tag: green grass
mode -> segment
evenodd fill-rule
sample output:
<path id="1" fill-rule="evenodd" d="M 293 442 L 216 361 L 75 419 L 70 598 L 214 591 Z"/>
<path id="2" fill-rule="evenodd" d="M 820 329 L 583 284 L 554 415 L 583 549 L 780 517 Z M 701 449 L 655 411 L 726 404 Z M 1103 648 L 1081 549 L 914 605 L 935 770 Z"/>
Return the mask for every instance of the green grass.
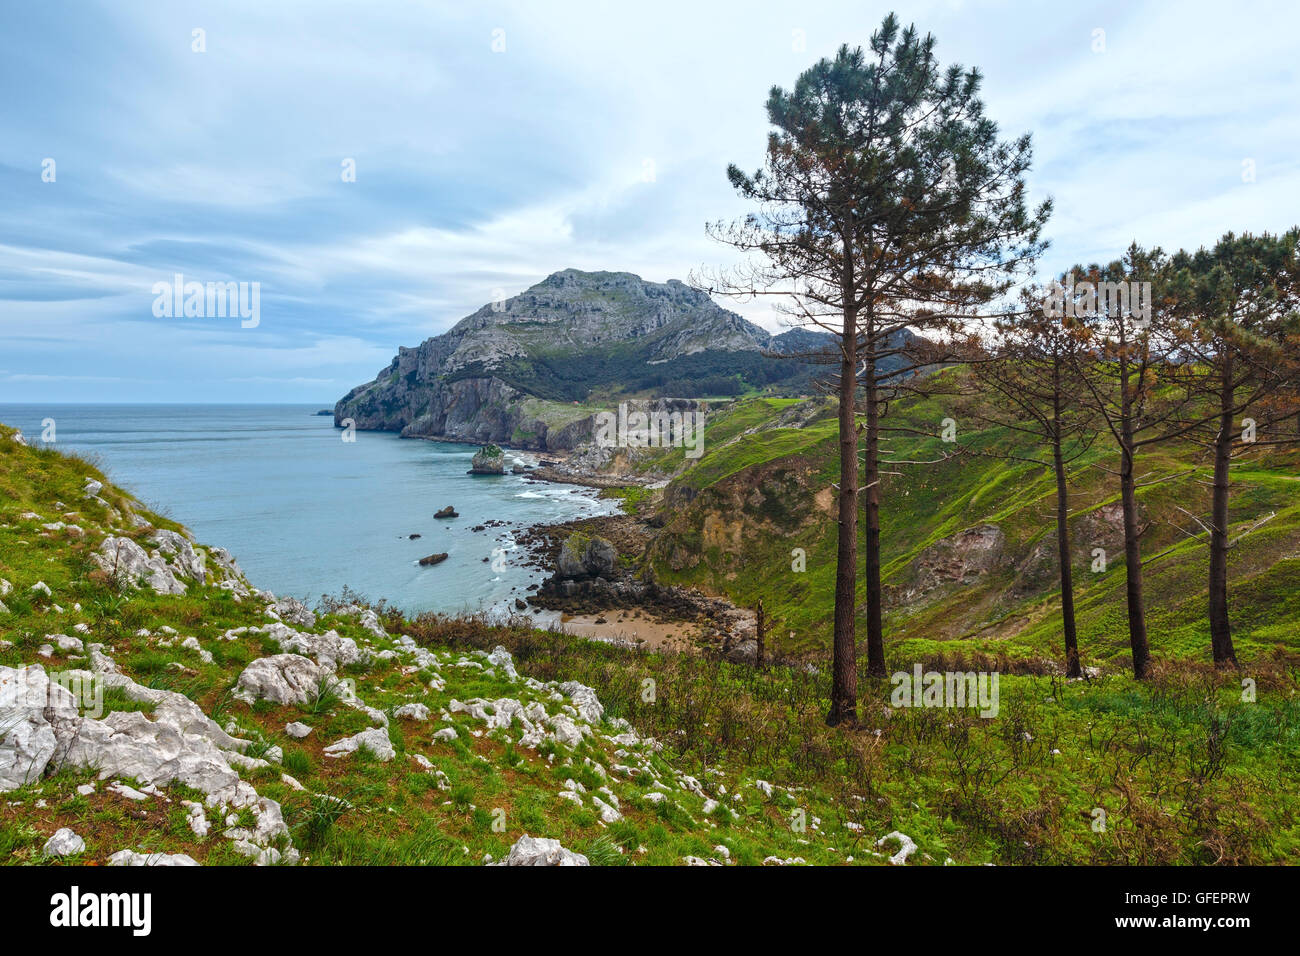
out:
<path id="1" fill-rule="evenodd" d="M 1011 652 L 1021 656 L 1059 656 L 1062 630 L 1054 555 L 1054 485 L 1048 469 L 988 454 L 1035 455 L 1042 451 L 1008 430 L 983 427 L 975 398 L 935 397 L 894 403 L 885 424 L 934 433 L 948 416 L 957 420 L 961 455 L 942 441 L 894 433 L 885 458 L 918 463 L 953 456 L 939 464 L 888 464 L 881 485 L 881 534 L 887 647 L 905 657 L 941 651 L 955 642 L 972 650 Z M 660 581 L 698 586 L 751 607 L 759 598 L 780 623 L 775 639 L 783 652 L 824 655 L 829 643 L 836 548 L 832 484 L 838 481 L 837 427 L 829 416 L 798 429 L 781 429 L 756 405 L 741 403 L 735 414 L 706 433 L 705 456 L 670 485 L 663 496 L 666 534 L 654 544 L 652 559 Z M 1300 450 L 1269 451 L 1233 472 L 1232 535 L 1241 534 L 1271 511 L 1277 516 L 1249 535 L 1230 557 L 1230 601 L 1237 652 L 1245 659 L 1281 648 L 1300 648 L 1300 565 Z M 1209 645 L 1206 604 L 1207 550 L 1204 537 L 1188 541 L 1186 533 L 1200 530 L 1178 508 L 1207 513 L 1209 466 L 1193 446 L 1172 444 L 1146 450 L 1139 462 L 1142 475 L 1177 477 L 1140 488 L 1139 497 L 1149 528 L 1143 542 L 1145 587 L 1153 652 L 1173 657 L 1207 655 Z M 1097 540 L 1098 509 L 1118 502 L 1114 455 L 1104 440 L 1071 468 L 1071 529 L 1081 649 L 1088 661 L 1120 665 L 1127 653 L 1123 551 L 1118 539 Z M 914 596 L 916 560 L 929 548 L 961 530 L 988 523 L 998 526 L 1006 540 L 998 570 L 961 585 Z M 1106 546 L 1106 573 L 1091 573 L 1091 549 Z M 793 570 L 795 547 L 806 554 L 805 571 Z M 1047 561 L 1032 561 L 1039 545 L 1048 551 Z"/>

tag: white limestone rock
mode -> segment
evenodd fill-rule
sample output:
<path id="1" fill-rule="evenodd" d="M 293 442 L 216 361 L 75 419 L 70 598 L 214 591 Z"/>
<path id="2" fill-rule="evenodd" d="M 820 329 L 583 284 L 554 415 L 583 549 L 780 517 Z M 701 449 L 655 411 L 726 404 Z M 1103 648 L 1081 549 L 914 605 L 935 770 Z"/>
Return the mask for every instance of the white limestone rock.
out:
<path id="1" fill-rule="evenodd" d="M 429 707 L 422 703 L 415 702 L 406 704 L 400 706 L 394 710 L 394 716 L 398 718 L 404 718 L 422 722 L 429 720 Z"/>
<path id="2" fill-rule="evenodd" d="M 558 840 L 542 838 L 533 838 L 525 833 L 511 848 L 504 860 L 488 865 L 499 866 L 586 866 L 590 865 L 586 856 L 565 849 Z"/>
<path id="3" fill-rule="evenodd" d="M 291 597 L 285 597 L 278 600 L 267 611 L 282 621 L 299 627 L 312 628 L 316 623 L 316 615 L 300 601 Z"/>
<path id="4" fill-rule="evenodd" d="M 21 669 L 0 667 L 0 726 L 6 729 L 0 739 L 0 792 L 12 790 L 40 778 L 58 748 L 60 734 L 73 732 L 79 718 L 75 698 L 68 690 L 49 681 L 43 669 L 37 665 Z"/>
<path id="5" fill-rule="evenodd" d="M 324 756 L 337 758 L 355 752 L 363 747 L 375 755 L 380 761 L 387 762 L 397 756 L 386 730 L 382 728 L 371 728 L 355 735 L 338 741 L 323 749 Z"/>
<path id="6" fill-rule="evenodd" d="M 513 681 L 518 679 L 518 675 L 514 666 L 511 655 L 507 649 L 499 645 L 487 656 L 488 661 L 503 671 L 509 679 Z"/>
<path id="7" fill-rule="evenodd" d="M 205 558 L 201 551 L 196 550 L 190 540 L 181 534 L 170 530 L 158 529 L 153 536 L 153 543 L 157 546 L 158 554 L 170 558 L 170 565 L 174 572 L 201 583 L 206 580 Z"/>
<path id="8" fill-rule="evenodd" d="M 113 866 L 198 866 L 197 861 L 185 854 L 165 854 L 161 853 L 143 854 L 127 849 L 115 853 L 110 856 L 108 865 Z"/>
<path id="9" fill-rule="evenodd" d="M 622 819 L 622 814 L 618 809 L 603 800 L 599 796 L 592 795 L 591 798 L 593 804 L 598 811 L 600 818 L 604 823 L 609 824 L 615 823 Z"/>
<path id="10" fill-rule="evenodd" d="M 570 681 L 559 684 L 559 690 L 571 698 L 582 720 L 593 725 L 600 723 L 604 713 L 604 709 L 593 689 L 576 681 Z"/>
<path id="11" fill-rule="evenodd" d="M 282 705 L 304 705 L 314 701 L 327 680 L 332 680 L 329 672 L 307 658 L 297 654 L 287 653 L 253 660 L 239 676 L 233 696 L 248 703 L 263 699 Z"/>
<path id="12" fill-rule="evenodd" d="M 276 620 L 263 629 L 264 633 L 277 641 L 284 652 L 300 654 L 314 658 L 323 668 L 333 671 L 339 667 L 364 661 L 368 655 L 358 647 L 353 639 L 341 637 L 334 629 L 320 635 L 297 631 Z"/>
<path id="13" fill-rule="evenodd" d="M 57 830 L 44 845 L 43 852 L 46 856 L 65 856 L 83 853 L 86 848 L 84 840 L 70 829 L 65 827 Z"/>
<path id="14" fill-rule="evenodd" d="M 114 793 L 128 800 L 136 802 L 142 802 L 149 799 L 149 795 L 139 791 L 120 781 L 114 781 L 106 787 L 106 790 Z"/>
<path id="15" fill-rule="evenodd" d="M 892 831 L 877 841 L 877 846 L 883 846 L 888 840 L 897 840 L 901 849 L 889 858 L 890 865 L 904 865 L 908 857 L 918 849 L 916 843 L 908 836 L 898 831 Z"/>
<path id="16" fill-rule="evenodd" d="M 145 584 L 156 593 L 178 595 L 186 593 L 186 586 L 176 578 L 172 568 L 157 554 L 151 556 L 138 544 L 130 538 L 109 535 L 101 544 L 98 552 L 92 555 L 92 559 L 100 569 L 122 584 L 134 588 Z"/>
<path id="17" fill-rule="evenodd" d="M 202 804 L 192 801 L 182 801 L 182 805 L 187 811 L 188 817 L 187 821 L 192 831 L 200 839 L 206 839 L 210 831 L 211 825 L 207 818 Z"/>

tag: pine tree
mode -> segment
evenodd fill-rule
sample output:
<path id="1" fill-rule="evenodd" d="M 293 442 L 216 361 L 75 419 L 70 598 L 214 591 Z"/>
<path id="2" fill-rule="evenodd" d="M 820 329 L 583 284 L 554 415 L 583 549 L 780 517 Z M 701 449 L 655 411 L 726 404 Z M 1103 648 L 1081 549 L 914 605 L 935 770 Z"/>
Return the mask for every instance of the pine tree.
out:
<path id="1" fill-rule="evenodd" d="M 794 296 L 788 308 L 800 325 L 823 329 L 834 335 L 838 374 L 840 468 L 831 701 L 828 724 L 856 721 L 856 601 L 860 436 L 865 470 L 865 555 L 868 668 L 871 675 L 884 676 L 880 542 L 880 447 L 881 387 L 901 374 L 883 358 L 898 347 L 904 330 L 942 337 L 1006 291 L 1044 249 L 1039 234 L 1051 210 L 1048 202 L 1029 212 L 1023 180 L 1032 156 L 1029 136 L 1000 142 L 996 125 L 984 115 L 978 70 L 938 66 L 932 36 L 922 37 L 889 14 L 864 49 L 844 46 L 803 73 L 790 91 L 774 87 L 767 102 L 770 131 L 764 169 L 750 175 L 731 165 L 727 176 L 740 195 L 758 204 L 758 211 L 732 224 L 714 224 L 710 234 L 743 251 L 762 255 L 726 278 L 703 285 L 720 294 Z M 857 416 L 858 387 L 863 391 L 863 422 Z"/>
<path id="2" fill-rule="evenodd" d="M 1295 354 L 1300 341 L 1300 270 L 1296 249 L 1300 228 L 1281 236 L 1226 233 L 1213 248 L 1173 256 L 1173 314 L 1178 324 L 1180 384 L 1200 400 L 1193 405 L 1192 419 L 1205 424 L 1188 435 L 1211 452 L 1213 471 L 1209 524 L 1187 511 L 1209 536 L 1209 620 L 1213 661 L 1220 666 L 1236 664 L 1228 611 L 1227 562 L 1233 543 L 1229 541 L 1230 467 L 1272 445 L 1297 443 L 1300 438 L 1281 427 L 1296 411 L 1294 390 L 1300 380 Z"/>
<path id="3" fill-rule="evenodd" d="M 984 422 L 1030 438 L 1044 452 L 1040 455 L 993 450 L 983 453 L 1038 465 L 1052 472 L 1055 486 L 1055 515 L 1064 644 L 1068 677 L 1079 677 L 1082 673 L 1078 650 L 1068 518 L 1070 512 L 1067 467 L 1088 452 L 1098 436 L 1094 420 L 1080 400 L 1084 386 L 1078 372 L 1080 360 L 1087 350 L 1088 334 L 1079 322 L 1045 314 L 1042 290 L 1031 288 L 1023 296 L 1024 309 L 999 318 L 987 353 L 971 362 L 972 377 L 985 399 L 977 416 Z"/>

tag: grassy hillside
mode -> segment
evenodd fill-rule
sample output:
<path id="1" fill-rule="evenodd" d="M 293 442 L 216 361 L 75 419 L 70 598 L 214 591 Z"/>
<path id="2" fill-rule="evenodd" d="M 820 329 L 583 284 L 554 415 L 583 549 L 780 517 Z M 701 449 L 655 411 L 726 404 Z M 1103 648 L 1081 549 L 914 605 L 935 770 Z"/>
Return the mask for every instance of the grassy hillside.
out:
<path id="1" fill-rule="evenodd" d="M 162 769 L 148 779 L 98 770 L 99 764 L 51 766 L 0 801 L 0 850 L 6 863 L 102 863 L 120 850 L 187 855 L 204 864 L 246 865 L 251 862 L 469 864 L 502 858 L 521 835 L 554 838 L 598 864 L 884 864 L 914 843 L 906 864 L 1295 862 L 1299 857 L 1300 702 L 1290 661 L 1255 659 L 1258 699 L 1245 702 L 1234 678 L 1203 666 L 1165 664 L 1141 687 L 1122 675 L 1067 682 L 1003 653 L 978 655 L 965 644 L 932 642 L 924 666 L 1001 672 L 999 712 L 989 720 L 968 709 L 892 707 L 889 682 L 863 682 L 859 731 L 825 728 L 828 680 L 817 670 L 745 667 L 694 656 L 639 652 L 535 630 L 526 621 L 495 628 L 473 619 L 368 614 L 351 599 L 327 604 L 311 626 L 274 619 L 301 612 L 218 580 L 215 551 L 196 544 L 210 571 L 186 582 L 185 594 L 162 595 L 109 578 L 90 558 L 110 530 L 149 546 L 157 529 L 180 530 L 108 485 L 88 499 L 85 481 L 103 477 L 86 462 L 14 443 L 0 435 L 0 578 L 11 583 L 0 618 L 0 685 L 37 664 L 45 674 L 90 667 L 112 681 L 99 720 L 172 726 L 179 698 L 198 704 L 206 717 L 177 730 L 180 751 L 200 745 L 208 716 L 234 736 L 237 745 L 218 756 L 259 799 L 233 807 Z M 292 647 L 309 655 L 351 642 L 364 656 L 328 672 L 301 703 L 246 702 L 235 696 L 248 665 Z M 781 420 L 791 405 L 746 406 L 716 433 L 744 440 L 746 422 Z M 42 855 L 46 840 L 62 826 L 84 838 L 85 849 L 59 859 Z M 808 455 L 771 463 L 788 481 L 817 474 Z M 0 706 L 0 758 L 13 746 L 18 709 Z M 325 748 L 358 733 L 370 734 L 357 752 L 332 758 Z M 758 503 L 764 521 L 793 520 L 777 506 Z M 192 825 L 197 806 L 211 828 L 202 838 Z M 313 728 L 301 740 L 286 733 L 291 721 Z M 807 436 L 825 427 L 812 413 Z"/>
<path id="2" fill-rule="evenodd" d="M 883 574 L 887 597 L 886 640 L 891 657 L 904 661 L 957 647 L 1024 658 L 1060 656 L 1061 624 L 1055 553 L 1054 484 L 1047 469 L 992 454 L 1042 454 L 1012 431 L 981 426 L 976 399 L 899 401 L 885 422 L 937 433 L 944 418 L 957 421 L 959 444 L 971 451 L 935 465 L 889 465 L 881 487 Z M 791 404 L 753 399 L 739 404 L 731 416 L 709 424 L 703 458 L 668 487 L 662 509 L 667 529 L 651 551 L 660 579 L 704 587 L 750 606 L 759 599 L 783 622 L 778 634 L 785 651 L 819 653 L 829 645 L 835 550 L 833 482 L 838 481 L 836 422 L 824 406 L 803 427 L 786 427 Z M 1232 535 L 1238 535 L 1272 512 L 1273 518 L 1246 537 L 1230 556 L 1232 623 L 1239 656 L 1245 660 L 1279 650 L 1300 651 L 1300 450 L 1269 452 L 1233 470 Z M 1139 489 L 1139 500 L 1149 527 L 1143 543 L 1148 614 L 1153 654 L 1176 658 L 1208 655 L 1206 538 L 1178 506 L 1202 515 L 1209 510 L 1209 463 L 1189 444 L 1152 447 L 1138 463 L 1142 476 L 1171 478 Z M 1127 653 L 1122 540 L 1116 520 L 1119 493 L 1110 445 L 1099 440 L 1088 456 L 1071 466 L 1071 528 L 1081 650 L 1087 663 L 1121 666 Z M 941 555 L 936 546 L 965 530 L 994 525 L 1004 538 L 999 556 L 988 571 L 930 590 L 917 561 Z M 928 462 L 954 452 L 957 445 L 900 435 L 888 439 L 890 459 Z M 792 570 L 794 548 L 806 551 L 806 571 Z M 1096 547 L 1106 552 L 1105 572 L 1092 571 Z"/>
<path id="3" fill-rule="evenodd" d="M 758 783 L 739 755 L 686 772 L 673 762 L 682 755 L 620 721 L 629 701 L 604 697 L 605 714 L 593 716 L 572 676 L 513 677 L 510 659 L 485 653 L 502 642 L 526 649 L 569 639 L 518 628 L 491 628 L 474 620 L 409 622 L 392 613 L 366 621 L 355 604 L 331 604 L 312 625 L 280 625 L 271 613 L 273 596 L 220 586 L 212 550 L 195 545 L 210 569 L 201 580 L 187 580 L 185 594 L 161 594 L 110 578 L 91 558 L 110 531 L 150 548 L 156 529 L 180 530 L 108 484 L 88 498 L 86 481 L 105 481 L 93 466 L 76 458 L 16 444 L 0 427 L 0 579 L 8 583 L 0 612 L 0 683 L 7 687 L 30 666 L 51 674 L 92 670 L 119 680 L 102 694 L 102 723 L 127 712 L 162 721 L 180 694 L 242 743 L 218 758 L 283 815 L 287 827 L 254 847 L 308 863 L 474 864 L 503 856 L 521 835 L 554 838 L 598 864 L 680 864 L 688 858 L 760 864 L 767 857 L 839 863 L 863 837 L 836 825 L 833 798 L 824 792 L 799 795 Z M 219 805 L 165 768 L 147 779 L 54 762 L 0 803 L 0 856 L 8 863 L 58 862 L 41 854 L 46 840 L 63 826 L 83 837 L 85 849 L 62 862 L 101 863 L 118 850 L 186 855 L 204 864 L 250 864 L 238 845 L 256 821 L 251 808 Z M 323 636 L 329 642 L 352 641 L 364 658 L 331 670 L 301 703 L 238 700 L 237 680 L 253 661 L 285 652 L 284 643 Z M 7 696 L 0 705 L 0 759 L 18 746 L 22 710 Z M 348 756 L 328 757 L 327 746 L 377 726 L 379 735 Z M 789 825 L 790 807 L 807 813 L 815 840 Z M 201 838 L 190 824 L 195 806 L 202 806 L 212 832 Z M 177 731 L 185 745 L 200 751 L 197 724 Z M 293 721 L 313 728 L 302 740 L 286 733 Z M 112 789 L 119 781 L 137 791 L 139 802 Z M 354 682 L 358 706 L 347 703 L 346 681 Z M 859 862 L 883 862 L 864 848 Z"/>

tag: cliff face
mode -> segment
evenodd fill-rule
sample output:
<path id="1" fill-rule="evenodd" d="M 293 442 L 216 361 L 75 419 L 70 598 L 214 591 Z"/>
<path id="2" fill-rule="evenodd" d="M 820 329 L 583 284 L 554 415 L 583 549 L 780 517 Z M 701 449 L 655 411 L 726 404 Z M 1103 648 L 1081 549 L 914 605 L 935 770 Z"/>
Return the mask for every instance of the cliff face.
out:
<path id="1" fill-rule="evenodd" d="M 591 439 L 593 410 L 572 407 L 596 386 L 613 385 L 637 388 L 656 381 L 699 380 L 702 376 L 734 373 L 738 354 L 752 367 L 777 361 L 758 354 L 774 342 L 773 336 L 678 281 L 651 283 L 627 273 L 590 273 L 568 270 L 555 274 L 516 297 L 481 308 L 446 332 L 412 348 L 401 348 L 391 364 L 372 381 L 351 390 L 334 408 L 336 426 L 350 418 L 357 429 L 398 431 L 405 437 L 440 437 L 551 451 L 571 449 Z"/>
<path id="2" fill-rule="evenodd" d="M 428 357 L 421 349 L 403 348 L 392 365 L 372 382 L 354 389 L 335 406 L 335 425 L 350 417 L 358 429 L 399 431 L 405 437 L 439 437 L 458 438 L 472 442 L 508 442 L 522 420 L 517 403 L 524 394 L 494 376 L 441 381 L 437 373 L 420 372 Z"/>

